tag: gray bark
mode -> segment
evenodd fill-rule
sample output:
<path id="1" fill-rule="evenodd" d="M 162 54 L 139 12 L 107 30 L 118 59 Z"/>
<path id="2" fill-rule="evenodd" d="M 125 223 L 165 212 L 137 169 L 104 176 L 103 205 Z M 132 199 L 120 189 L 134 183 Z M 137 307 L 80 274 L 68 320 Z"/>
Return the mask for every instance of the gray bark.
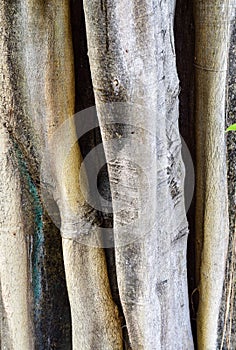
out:
<path id="1" fill-rule="evenodd" d="M 175 65 L 175 56 L 173 40 L 173 22 L 174 6 L 166 3 L 156 4 L 146 1 L 139 3 L 122 1 L 116 4 L 110 2 L 84 1 L 90 65 L 98 114 L 108 166 L 114 212 L 114 229 L 116 262 L 119 291 L 132 349 L 193 349 L 189 320 L 186 274 L 186 241 L 188 232 L 183 200 L 183 183 L 184 173 L 180 149 L 180 139 L 177 126 L 178 118 L 178 80 Z M 133 142 L 139 148 L 131 160 L 130 148 Z M 147 198 L 146 216 L 140 209 L 139 204 Z M 117 139 L 109 143 L 115 134 Z M 127 244 L 127 238 L 135 242 Z M 143 173 L 148 177 L 149 186 Z"/>
<path id="2" fill-rule="evenodd" d="M 92 75 L 91 86 L 88 62 L 85 58 L 87 48 L 85 39 L 74 39 L 74 51 L 73 55 L 70 21 L 69 1 L 18 0 L 9 4 L 2 0 L 0 7 L 0 76 L 0 262 L 0 307 L 1 347 L 9 350 L 54 348 L 52 339 L 47 342 L 42 305 L 47 306 L 45 292 L 49 278 L 46 271 L 47 239 L 59 233 L 52 220 L 61 226 L 63 257 L 72 321 L 73 349 L 193 349 L 189 317 L 186 263 L 188 228 L 184 203 L 184 168 L 181 155 L 181 142 L 178 125 L 179 111 L 178 107 L 179 83 L 177 74 L 173 28 L 175 1 L 138 1 L 84 0 L 89 61 Z M 226 151 L 224 135 L 226 78 L 229 36 L 229 8 L 227 1 L 214 0 L 214 2 L 195 0 L 196 49 L 195 70 L 197 165 L 197 193 L 196 226 L 197 283 L 200 298 L 197 319 L 199 349 L 216 349 L 217 343 L 233 348 L 234 342 L 230 340 L 233 317 L 233 292 L 234 240 L 233 195 L 230 191 L 230 245 L 223 299 L 222 300 L 228 233 Z M 101 198 L 100 211 L 86 202 L 79 179 L 84 156 L 101 141 L 103 145 L 100 156 L 107 160 L 108 168 L 101 173 L 98 187 L 105 197 L 110 196 L 114 219 Z M 76 130 L 72 114 L 88 106 L 88 96 L 93 104 L 92 87 L 94 91 L 101 136 L 97 130 L 80 140 L 81 152 L 77 142 Z M 85 166 L 85 180 L 92 179 L 92 175 L 101 160 L 95 157 L 91 168 Z M 109 241 L 105 235 L 108 231 L 116 247 L 103 248 Z M 229 165 L 230 188 L 234 194 L 232 175 L 233 161 Z M 79 24 L 76 35 L 84 35 L 84 29 Z M 76 52 L 78 43 L 84 46 L 78 56 Z M 51 251 L 54 261 L 61 252 Z M 79 85 L 78 81 L 84 73 L 85 81 Z M 99 227 L 107 219 L 108 227 Z M 47 208 L 52 216 L 51 220 L 46 213 Z M 52 198 L 44 196 L 48 190 Z M 79 17 L 81 22 L 82 2 Z"/>

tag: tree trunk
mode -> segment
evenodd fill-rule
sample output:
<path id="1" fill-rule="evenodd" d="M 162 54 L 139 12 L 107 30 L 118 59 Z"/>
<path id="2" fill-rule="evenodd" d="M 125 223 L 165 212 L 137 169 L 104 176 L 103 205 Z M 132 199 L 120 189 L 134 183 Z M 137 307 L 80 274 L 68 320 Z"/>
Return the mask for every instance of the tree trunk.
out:
<path id="1" fill-rule="evenodd" d="M 69 16 L 69 2 L 58 4 L 36 1 L 17 2 L 10 6 L 3 4 L 1 10 L 3 29 L 1 45 L 5 54 L 2 58 L 2 72 L 4 80 L 1 93 L 3 110 L 1 124 L 4 129 L 3 144 L 8 146 L 7 151 L 2 153 L 4 187 L 1 196 L 4 220 L 2 228 L 9 235 L 13 235 L 12 241 L 2 238 L 2 255 L 9 253 L 9 249 L 14 252 L 2 266 L 3 271 L 1 283 L 3 304 L 6 315 L 9 337 L 11 341 L 10 349 L 33 349 L 34 333 L 32 329 L 33 309 L 39 307 L 41 290 L 33 290 L 35 280 L 31 283 L 31 275 L 27 269 L 29 256 L 26 241 L 35 228 L 33 223 L 29 228 L 34 210 L 28 198 L 23 203 L 19 181 L 23 177 L 32 177 L 35 183 L 39 183 L 39 176 L 42 181 L 39 191 L 52 185 L 52 193 L 60 211 L 63 236 L 64 260 L 72 315 L 74 348 L 78 349 L 103 347 L 107 349 L 121 348 L 122 343 L 118 317 L 110 292 L 105 264 L 105 255 L 103 250 L 74 244 L 70 233 L 81 229 L 75 222 L 83 222 L 87 214 L 78 184 L 81 156 L 77 145 L 75 144 L 65 162 L 63 149 L 72 140 L 76 139 L 73 120 L 68 122 L 67 138 L 58 140 L 61 144 L 52 144 L 54 132 L 74 113 L 74 80 L 72 49 Z M 14 145 L 19 164 L 16 168 L 22 167 L 25 174 L 14 172 L 15 177 L 9 177 L 10 184 L 5 183 L 6 174 L 14 170 L 7 162 L 7 157 Z M 11 216 L 4 213 L 8 210 L 6 199 L 9 195 L 9 187 L 16 198 Z M 35 305 L 30 305 L 28 294 L 32 289 Z M 19 233 L 15 239 L 13 223 L 17 223 Z M 13 146 L 7 145 L 6 137 L 11 138 Z M 39 202 L 44 205 L 41 199 L 42 192 L 38 192 Z M 9 18 L 13 18 L 16 24 L 12 27 Z M 28 225 L 25 229 L 23 224 L 28 216 Z M 33 279 L 41 278 L 40 273 L 36 277 L 33 270 Z M 37 287 L 41 288 L 43 282 L 39 280 Z M 23 332 L 19 332 L 19 325 L 23 325 Z M 24 211 L 20 218 L 20 207 Z M 15 310 L 19 310 L 19 316 L 15 315 Z M 9 276 L 8 271 L 15 268 Z M 9 292 L 11 287 L 15 294 Z M 35 265 L 36 272 L 40 267 Z M 56 146 L 60 152 L 54 151 Z M 28 187 L 26 191 L 33 192 Z M 97 296 L 92 305 L 92 299 Z M 24 186 L 29 187 L 28 183 Z"/>
<path id="2" fill-rule="evenodd" d="M 218 323 L 225 271 L 225 266 L 229 232 L 228 225 L 227 182 L 226 164 L 225 123 L 225 111 L 226 79 L 229 41 L 230 13 L 232 7 L 228 5 L 228 1 L 195 1 L 195 36 L 196 40 L 195 57 L 195 104 L 197 152 L 196 187 L 196 248 L 197 268 L 196 273 L 199 295 L 199 305 L 197 318 L 198 338 L 198 349 L 215 349 L 217 345 Z"/>
<path id="3" fill-rule="evenodd" d="M 40 163 L 45 150 L 45 146 L 50 135 L 55 127 L 73 113 L 73 74 L 72 53 L 70 39 L 68 2 L 61 6 L 52 5 L 38 1 L 17 1 L 13 3 L 1 3 L 0 13 L 1 19 L 1 93 L 1 144 L 4 150 L 1 154 L 1 192 L 1 272 L 2 312 L 3 328 L 7 334 L 2 334 L 1 338 L 2 346 L 8 349 L 31 349 L 35 346 L 40 349 L 50 346 L 53 348 L 56 338 L 63 335 L 68 337 L 68 306 L 63 278 L 64 271 L 59 263 L 60 256 L 55 263 L 55 257 L 60 254 L 57 236 L 58 232 L 46 214 L 43 206 L 39 184 Z M 49 250 L 50 236 L 55 236 L 52 260 L 48 263 L 46 254 Z M 54 299 L 57 295 L 56 283 L 63 287 L 58 298 L 63 297 L 63 303 Z M 47 280 L 55 266 L 50 266 L 53 260 L 59 275 Z M 66 324 L 55 329 L 58 319 Z M 51 327 L 45 335 L 46 325 Z M 50 318 L 54 318 L 55 324 L 51 324 Z M 61 339 L 62 346 L 68 344 Z M 54 291 L 53 300 L 49 299 Z M 67 311 L 63 305 L 67 303 Z M 56 332 L 52 335 L 51 328 Z M 69 39 L 65 42 L 64 37 Z"/>
<path id="4" fill-rule="evenodd" d="M 175 1 L 77 0 L 66 1 L 18 0 L 11 2 L 2 1 L 0 5 L 0 74 L 0 308 L 1 348 L 12 350 L 26 349 L 71 349 L 94 349 L 119 350 L 194 349 L 190 324 L 186 261 L 188 230 L 184 201 L 184 187 L 185 171 L 182 159 L 179 129 L 179 77 L 182 90 L 180 97 L 181 126 L 193 155 L 195 151 L 194 122 L 196 131 L 196 224 L 193 216 L 195 201 L 190 212 L 190 220 L 191 240 L 189 247 L 189 290 L 192 295 L 196 283 L 199 296 L 199 307 L 197 315 L 197 341 L 199 349 L 235 349 L 233 336 L 235 304 L 234 292 L 235 232 L 235 159 L 230 140 L 228 144 L 228 196 L 225 129 L 227 70 L 231 9 L 236 6 L 225 0 L 178 0 L 175 25 L 176 52 L 174 40 Z M 233 123 L 234 103 L 234 33 L 231 40 L 229 95 L 229 120 Z M 92 109 L 72 118 L 73 114 L 96 104 L 97 116 Z M 193 65 L 194 36 L 191 8 L 194 4 L 195 54 Z M 196 273 L 195 258 L 190 257 L 196 244 Z M 93 191 L 94 183 L 98 192 Z"/>
<path id="5" fill-rule="evenodd" d="M 114 228 L 115 250 L 118 283 L 121 302 L 125 317 L 132 349 L 157 349 L 162 348 L 189 349 L 193 348 L 190 330 L 186 278 L 186 254 L 187 226 L 183 198 L 183 176 L 184 172 L 181 158 L 180 139 L 178 131 L 178 95 L 179 89 L 175 63 L 175 54 L 173 40 L 173 19 L 174 7 L 168 4 L 154 5 L 145 1 L 137 4 L 131 1 L 128 14 L 125 0 L 115 4 L 109 1 L 84 1 L 89 57 L 98 115 L 108 167 L 114 213 Z M 146 207 L 139 206 L 146 200 Z M 135 153 L 130 155 L 130 149 Z"/>

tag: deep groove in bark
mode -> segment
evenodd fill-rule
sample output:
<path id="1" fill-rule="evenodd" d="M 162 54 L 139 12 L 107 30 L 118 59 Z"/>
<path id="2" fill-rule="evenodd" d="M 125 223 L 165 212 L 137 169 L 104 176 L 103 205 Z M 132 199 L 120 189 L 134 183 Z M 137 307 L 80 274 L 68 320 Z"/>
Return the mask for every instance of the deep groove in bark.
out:
<path id="1" fill-rule="evenodd" d="M 176 59 L 178 74 L 180 82 L 179 109 L 179 122 L 180 132 L 190 151 L 195 168 L 195 132 L 194 109 L 194 38 L 193 7 L 193 1 L 177 0 L 176 5 L 174 34 L 175 32 L 175 39 Z M 189 231 L 187 255 L 188 276 L 189 304 L 192 330 L 195 347 L 196 345 L 196 324 L 197 302 L 197 296 L 195 274 L 195 194 L 187 214 L 189 226 Z"/>

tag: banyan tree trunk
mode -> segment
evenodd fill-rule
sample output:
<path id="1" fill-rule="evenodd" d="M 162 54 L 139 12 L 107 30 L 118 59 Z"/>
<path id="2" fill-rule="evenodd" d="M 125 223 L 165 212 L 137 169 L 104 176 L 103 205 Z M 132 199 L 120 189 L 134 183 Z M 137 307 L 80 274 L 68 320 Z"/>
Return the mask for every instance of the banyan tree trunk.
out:
<path id="1" fill-rule="evenodd" d="M 89 60 L 99 121 L 108 167 L 114 215 L 114 236 L 117 277 L 120 297 L 132 349 L 193 349 L 190 329 L 186 277 L 186 245 L 188 232 L 183 199 L 183 188 L 184 170 L 181 157 L 181 144 L 178 128 L 178 101 L 179 85 L 176 69 L 173 30 L 174 3 L 153 3 L 148 1 L 136 2 L 94 1 L 84 1 Z"/>
<path id="2" fill-rule="evenodd" d="M 62 145 L 53 144 L 53 135 L 63 122 L 74 114 L 74 75 L 69 10 L 69 1 L 55 3 L 34 0 L 36 1 L 17 1 L 10 4 L 1 2 L 1 46 L 3 54 L 1 58 L 1 176 L 1 290 L 5 323 L 3 328 L 6 332 L 1 336 L 2 344 L 10 349 L 32 349 L 37 341 L 36 347 L 44 349 L 51 344 L 44 344 L 39 334 L 32 325 L 36 322 L 34 315 L 40 306 L 41 288 L 47 276 L 41 274 L 39 260 L 31 271 L 30 256 L 30 240 L 35 244 L 34 229 L 40 236 L 42 246 L 44 225 L 42 194 L 42 188 L 52 185 L 52 193 L 60 212 L 63 236 L 64 260 L 72 316 L 74 348 L 79 349 L 103 347 L 107 349 L 121 348 L 121 331 L 115 306 L 111 297 L 105 262 L 104 250 L 76 244 L 72 241 L 70 232 L 75 225 L 74 221 L 83 223 L 83 217 L 87 214 L 79 188 L 79 170 L 81 158 L 77 143 L 72 148 L 64 163 L 63 143 L 75 139 L 75 128 L 72 120 L 67 123 L 67 139 L 60 139 Z M 37 246 L 39 259 L 44 259 L 42 247 Z M 46 167 L 41 163 L 46 158 Z M 35 209 L 35 202 L 40 207 Z M 55 152 L 54 147 L 60 150 Z"/>
<path id="3" fill-rule="evenodd" d="M 176 70 L 173 31 L 174 4 L 154 4 L 144 1 L 140 4 L 121 2 L 116 5 L 109 2 L 85 2 L 86 27 L 93 83 L 108 172 L 103 181 L 110 180 L 114 220 L 115 261 L 120 302 L 119 311 L 112 298 L 110 272 L 107 267 L 109 254 L 100 246 L 82 245 L 79 238 L 85 234 L 99 237 L 101 229 L 95 225 L 97 213 L 84 201 L 78 181 L 81 158 L 71 117 L 74 112 L 74 73 L 68 1 L 57 3 L 25 0 L 1 4 L 1 127 L 1 253 L 2 345 L 9 349 L 47 348 L 39 339 L 41 330 L 37 325 L 42 296 L 43 279 L 47 278 L 44 271 L 45 235 L 54 230 L 47 222 L 44 193 L 49 187 L 59 210 L 65 270 L 72 317 L 73 345 L 75 349 L 123 349 L 122 330 L 126 327 L 132 349 L 193 348 L 189 320 L 186 274 L 186 257 L 187 225 L 184 206 L 183 191 L 184 170 L 181 157 L 181 144 L 178 129 L 178 102 L 179 84 Z M 128 5 L 130 9 L 128 25 L 125 19 Z M 69 143 L 71 146 L 69 155 L 65 154 Z M 132 158 L 129 150 L 130 144 L 133 153 Z M 67 119 L 66 130 L 62 125 Z M 32 258 L 32 244 L 35 250 Z"/>
<path id="4" fill-rule="evenodd" d="M 230 36 L 230 19 L 233 4 L 227 1 L 201 1 L 195 0 L 195 15 L 195 107 L 197 162 L 196 173 L 196 254 L 197 264 L 196 274 L 199 296 L 199 305 L 197 317 L 197 336 L 199 349 L 217 349 L 218 328 L 225 273 L 229 231 L 228 226 L 227 176 L 225 126 L 226 92 L 226 83 L 229 44 Z"/>
<path id="5" fill-rule="evenodd" d="M 186 263 L 188 229 L 184 201 L 184 171 L 178 122 L 179 115 L 178 100 L 180 90 L 176 67 L 174 32 L 175 1 L 80 0 L 64 1 L 22 0 L 8 1 L 2 0 L 0 4 L 0 78 L 0 306 L 1 348 L 12 350 L 71 348 L 71 323 L 73 348 L 77 350 L 92 349 L 120 350 L 193 349 L 189 312 Z M 196 280 L 199 297 L 197 336 L 199 349 L 234 348 L 234 341 L 230 340 L 235 302 L 233 298 L 234 236 L 234 190 L 231 171 L 235 160 L 230 155 L 228 177 L 233 184 L 229 189 L 229 214 L 228 212 L 225 126 L 226 78 L 229 41 L 229 21 L 233 4 L 223 0 L 206 1 L 194 0 L 195 42 L 195 113 L 196 135 Z M 95 103 L 97 111 L 93 126 L 84 135 L 81 131 L 90 120 L 71 118 L 73 114 Z M 96 180 L 101 193 L 109 200 L 100 199 L 100 208 L 93 207 L 82 191 Z M 96 146 L 100 147 L 91 164 L 86 163 L 86 157 Z M 96 179 L 96 171 L 102 162 L 108 163 Z M 230 214 L 230 241 L 227 266 L 228 228 Z M 231 92 L 230 99 L 232 112 L 233 98 Z M 187 77 L 181 86 L 187 87 Z M 189 75 L 194 71 L 188 65 Z M 70 15 L 70 5 L 74 12 Z M 84 177 L 80 178 L 82 168 Z M 182 0 L 178 4 L 187 4 Z M 191 127 L 189 121 L 186 130 Z"/>
<path id="6" fill-rule="evenodd" d="M 41 197 L 41 189 L 39 185 L 40 165 L 50 136 L 57 126 L 74 113 L 73 60 L 69 20 L 69 1 L 56 4 L 42 1 L 15 1 L 10 3 L 2 1 L 0 5 L 1 87 L 0 97 L 1 119 L 0 123 L 1 133 L 1 184 L 0 196 L 1 210 L 0 215 L 1 259 L 1 347 L 8 349 L 44 349 L 53 345 L 59 338 L 62 346 L 68 346 L 63 337 L 68 338 L 70 317 L 60 250 L 59 232 L 46 213 Z M 52 256 L 48 261 L 47 254 Z M 76 154 L 76 162 L 80 161 Z"/>

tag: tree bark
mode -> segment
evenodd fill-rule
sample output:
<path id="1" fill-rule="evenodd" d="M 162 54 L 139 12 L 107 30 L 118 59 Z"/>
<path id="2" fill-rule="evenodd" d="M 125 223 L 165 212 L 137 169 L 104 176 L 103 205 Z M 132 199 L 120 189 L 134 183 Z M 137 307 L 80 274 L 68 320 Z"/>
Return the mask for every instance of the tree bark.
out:
<path id="1" fill-rule="evenodd" d="M 181 140 L 179 132 L 179 88 L 174 37 L 175 1 L 148 1 L 75 0 L 69 1 L 17 0 L 9 3 L 2 1 L 0 5 L 0 73 L 1 77 L 0 94 L 0 305 L 1 348 L 11 350 L 70 348 L 70 326 L 71 322 L 73 349 L 145 349 L 193 349 L 189 312 L 186 260 L 188 229 L 184 201 L 184 181 L 185 171 L 181 154 Z M 193 37 L 192 19 L 188 22 L 191 27 L 191 33 L 185 28 L 183 36 L 177 33 L 182 24 L 183 13 L 191 13 L 184 0 L 179 0 L 176 27 L 178 69 L 182 87 L 181 110 L 188 120 L 181 119 L 186 134 L 192 135 L 191 146 L 194 152 L 194 140 L 191 123 L 196 122 L 196 225 L 192 219 L 190 228 L 196 228 L 196 275 L 199 297 L 199 308 L 197 316 L 198 349 L 235 348 L 232 335 L 234 324 L 233 271 L 235 259 L 234 177 L 233 172 L 235 160 L 229 143 L 228 150 L 229 204 L 227 200 L 227 185 L 225 123 L 228 48 L 230 35 L 229 28 L 232 4 L 225 0 L 204 1 L 194 0 L 195 32 L 195 120 L 193 116 L 193 88 L 191 64 L 185 69 L 193 51 L 191 41 Z M 103 196 L 99 209 L 92 206 L 84 196 L 82 186 L 88 184 L 88 193 L 95 170 L 102 161 L 107 162 L 98 176 L 98 190 Z M 96 103 L 97 117 L 91 130 L 77 139 L 83 128 L 71 115 Z M 94 158 L 91 169 L 86 163 L 86 156 L 98 146 L 100 150 Z M 234 82 L 230 81 L 230 119 L 234 110 Z M 230 217 L 230 241 L 225 273 L 229 232 L 228 217 Z M 80 180 L 80 169 L 85 165 L 84 182 Z M 114 212 L 107 212 L 105 197 Z M 189 42 L 184 54 L 183 37 Z M 69 6 L 75 11 L 71 17 Z"/>
<path id="2" fill-rule="evenodd" d="M 197 142 L 196 197 L 196 250 L 197 266 L 196 275 L 199 293 L 199 306 L 197 318 L 198 344 L 199 349 L 215 349 L 217 345 L 218 323 L 223 287 L 229 230 L 228 229 L 228 217 L 226 159 L 225 128 L 225 113 L 226 79 L 229 39 L 229 30 L 231 6 L 229 6 L 228 1 L 195 1 L 195 36 L 196 40 L 195 55 L 195 98 L 196 138 Z"/>
<path id="3" fill-rule="evenodd" d="M 39 190 L 49 185 L 53 188 L 52 193 L 59 209 L 61 218 L 61 227 L 63 235 L 64 258 L 68 289 L 72 315 L 74 348 L 78 349 L 103 347 L 107 349 L 122 348 L 121 331 L 115 306 L 111 298 L 103 250 L 83 246 L 73 242 L 70 232 L 80 230 L 84 220 L 87 213 L 78 183 L 81 158 L 77 143 L 73 146 L 69 155 L 65 155 L 63 151 L 70 140 L 76 140 L 75 127 L 71 118 L 68 122 L 67 139 L 53 139 L 54 132 L 74 113 L 74 78 L 72 48 L 69 14 L 69 1 L 55 4 L 35 0 L 18 2 L 10 6 L 3 4 L 1 10 L 3 28 L 6 32 L 1 36 L 3 49 L 2 68 L 6 84 L 2 86 L 1 96 L 7 100 L 8 104 L 2 103 L 4 118 L 0 121 L 6 135 L 10 135 L 13 141 L 20 150 L 22 160 L 35 182 L 39 182 L 39 175 L 42 182 Z M 20 253 L 19 242 L 15 239 L 2 241 L 2 254 L 6 254 L 14 243 L 14 251 L 8 265 L 1 265 L 6 274 L 2 276 L 2 296 L 5 312 L 8 311 L 7 318 L 10 338 L 15 340 L 10 349 L 33 349 L 34 334 L 31 328 L 33 307 L 27 294 L 32 287 L 30 283 L 31 277 L 27 270 L 28 260 L 26 238 L 34 229 L 33 225 L 25 230 L 22 222 L 33 209 L 28 202 L 22 203 L 21 190 L 17 184 L 17 176 L 23 178 L 15 172 L 16 179 L 10 177 L 12 191 L 15 197 L 15 212 L 4 225 L 8 231 L 4 234 L 12 235 L 10 222 L 22 226 L 18 240 L 22 241 Z M 7 300 L 9 287 L 3 278 L 9 275 L 5 268 L 10 265 L 17 270 L 12 272 L 10 282 L 18 285 L 13 288 L 16 294 L 10 293 L 11 303 Z M 8 187 L 1 193 L 3 208 L 7 208 L 6 199 L 9 194 Z M 19 210 L 25 207 L 21 219 L 16 216 Z M 10 26 L 9 16 L 14 17 L 14 27 Z M 40 164 L 46 158 L 48 162 L 46 167 Z M 19 324 L 23 324 L 24 332 L 19 332 Z M 19 319 L 15 316 L 14 309 L 19 310 Z M 11 167 L 7 163 L 5 171 L 11 171 Z M 6 306 L 11 305 L 11 311 L 6 310 Z M 5 152 L 1 161 L 6 162 Z M 43 204 L 40 191 L 39 196 L 40 203 Z M 53 140 L 62 144 L 52 144 Z M 96 294 L 95 303 L 91 303 Z M 9 56 L 11 60 L 11 66 L 8 60 Z M 3 179 L 7 179 L 5 172 Z M 16 264 L 12 264 L 15 258 Z M 88 281 L 92 282 L 88 287 Z M 60 151 L 56 152 L 57 147 Z"/>
<path id="4" fill-rule="evenodd" d="M 13 144 L 5 130 L 1 127 L 0 140 L 1 158 L 0 163 L 1 167 L 0 176 L 1 174 L 0 191 L 1 197 L 0 201 L 1 205 L 1 231 L 0 242 L 1 248 L 0 269 L 2 298 L 3 302 L 1 319 L 6 318 L 7 322 L 2 324 L 3 333 L 1 335 L 1 347 L 8 349 L 15 349 L 19 348 L 26 349 L 32 349 L 34 345 L 33 328 L 32 326 L 31 313 L 29 281 L 29 268 L 27 252 L 26 237 L 31 226 L 24 221 L 24 213 L 22 209 L 21 175 L 18 169 L 16 154 Z"/>
<path id="5" fill-rule="evenodd" d="M 190 328 L 186 276 L 186 253 L 187 227 L 183 199 L 183 168 L 180 149 L 180 139 L 177 126 L 178 118 L 178 80 L 176 71 L 173 32 L 173 22 L 174 6 L 167 3 L 154 4 L 144 0 L 140 3 L 120 1 L 117 5 L 109 1 L 84 1 L 89 57 L 98 115 L 108 167 L 114 213 L 114 229 L 116 262 L 119 291 L 132 349 L 157 349 L 162 348 L 189 349 L 193 348 Z M 138 203 L 146 199 L 148 203 L 143 213 Z M 134 143 L 138 150 L 132 158 L 129 151 Z M 144 173 L 149 180 L 149 186 L 145 179 Z"/>
<path id="6" fill-rule="evenodd" d="M 235 132 L 227 133 L 227 159 L 228 181 L 229 214 L 229 241 L 224 285 L 223 296 L 221 303 L 221 313 L 218 325 L 218 345 L 219 349 L 235 349 L 236 345 L 235 332 L 236 332 L 235 323 L 235 313 L 236 309 L 235 296 L 235 248 L 235 239 L 236 235 L 235 220 L 235 192 L 236 188 L 235 183 L 235 176 L 236 152 L 235 154 L 236 137 Z M 236 122 L 235 115 L 235 86 L 236 72 L 235 68 L 236 56 L 236 41 L 235 6 L 232 11 L 233 15 L 232 27 L 228 65 L 228 78 L 227 76 L 228 89 L 227 93 L 228 99 L 226 107 L 226 124 L 228 126 Z"/>

